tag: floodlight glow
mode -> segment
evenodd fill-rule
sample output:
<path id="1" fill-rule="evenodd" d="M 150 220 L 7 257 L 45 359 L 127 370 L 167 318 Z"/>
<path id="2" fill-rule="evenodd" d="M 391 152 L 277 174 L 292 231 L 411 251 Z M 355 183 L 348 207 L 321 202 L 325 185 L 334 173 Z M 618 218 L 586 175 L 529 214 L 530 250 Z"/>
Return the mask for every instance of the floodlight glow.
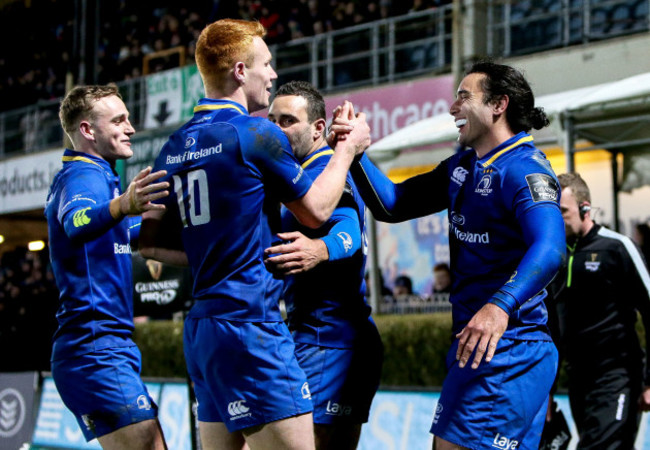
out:
<path id="1" fill-rule="evenodd" d="M 45 242 L 41 240 L 37 240 L 39 241 L 32 241 L 28 243 L 28 249 L 31 251 L 38 251 L 43 250 L 45 246 Z"/>

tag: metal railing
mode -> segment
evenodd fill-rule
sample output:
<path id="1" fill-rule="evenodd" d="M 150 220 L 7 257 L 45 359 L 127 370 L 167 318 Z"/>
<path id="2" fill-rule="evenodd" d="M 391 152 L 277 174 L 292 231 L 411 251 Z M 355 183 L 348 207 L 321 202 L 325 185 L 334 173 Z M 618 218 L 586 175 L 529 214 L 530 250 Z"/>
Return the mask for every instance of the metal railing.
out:
<path id="1" fill-rule="evenodd" d="M 382 314 L 404 314 L 427 313 L 447 313 L 451 312 L 452 306 L 449 300 L 449 293 L 438 293 L 430 295 L 410 295 L 398 297 L 390 296 L 385 296 L 381 297 L 375 312 Z"/>
<path id="2" fill-rule="evenodd" d="M 565 47 L 649 30 L 650 0 L 522 0 L 514 1 L 488 0 L 488 54 L 505 57 L 528 54 L 554 48 Z"/>
<path id="3" fill-rule="evenodd" d="M 300 79 L 309 81 L 325 93 L 360 86 L 377 85 L 420 74 L 448 70 L 451 63 L 451 4 L 437 8 L 409 14 L 394 18 L 381 20 L 311 37 L 298 39 L 272 48 L 278 76 L 278 85 L 291 80 Z"/>
<path id="4" fill-rule="evenodd" d="M 360 87 L 375 86 L 424 74 L 448 73 L 451 69 L 452 47 L 452 6 L 446 5 L 437 8 L 373 22 L 271 46 L 278 78 L 275 86 L 296 79 L 309 81 L 325 94 Z M 487 0 L 487 54 L 496 57 L 505 57 L 526 54 L 634 33 L 645 32 L 649 30 L 650 0 Z M 36 152 L 62 145 L 63 136 L 58 119 L 58 99 L 6 112 L 0 113 L 0 159 L 16 155 Z M 146 107 L 146 76 L 117 83 L 131 113 L 132 122 L 137 130 L 143 130 Z"/>
<path id="5" fill-rule="evenodd" d="M 279 78 L 275 86 L 294 79 L 310 81 L 324 93 L 361 86 L 377 85 L 403 78 L 416 76 L 425 72 L 448 72 L 451 59 L 451 7 L 447 6 L 360 25 L 342 30 L 300 39 L 270 47 Z M 42 101 L 27 107 L 0 113 L 0 158 L 36 152 L 62 145 L 63 137 L 58 118 L 59 99 L 48 101 Z M 117 83 L 131 114 L 131 121 L 137 130 L 143 130 L 146 104 L 146 76 Z"/>

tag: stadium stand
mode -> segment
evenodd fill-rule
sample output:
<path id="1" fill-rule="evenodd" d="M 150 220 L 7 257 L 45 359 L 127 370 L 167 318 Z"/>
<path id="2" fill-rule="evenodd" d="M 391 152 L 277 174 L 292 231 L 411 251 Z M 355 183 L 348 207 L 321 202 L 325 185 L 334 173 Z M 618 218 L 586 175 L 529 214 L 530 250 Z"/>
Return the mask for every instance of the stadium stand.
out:
<path id="1" fill-rule="evenodd" d="M 225 17 L 259 20 L 268 30 L 267 43 L 273 44 L 344 28 L 384 18 L 436 7 L 449 1 L 415 0 L 411 2 L 312 0 L 243 0 L 229 2 L 192 0 L 183 2 L 159 1 L 152 10 L 145 10 L 141 2 L 126 0 L 115 2 L 97 2 L 96 15 L 92 14 L 92 7 L 83 11 L 75 10 L 75 2 L 59 0 L 9 1 L 0 11 L 0 38 L 5 42 L 20 42 L 20 45 L 5 45 L 0 52 L 0 111 L 5 111 L 60 97 L 65 93 L 66 72 L 77 73 L 80 62 L 73 57 L 85 43 L 87 57 L 97 59 L 96 74 L 87 68 L 85 83 L 96 83 L 118 82 L 143 75 L 143 59 L 148 55 L 182 46 L 185 54 L 184 64 L 194 64 L 193 53 L 194 45 L 200 31 L 209 22 Z M 170 56 L 157 59 L 148 72 L 153 73 L 179 66 L 179 60 Z M 30 24 L 22 32 L 10 25 L 16 23 Z M 96 45 L 95 54 L 89 49 L 94 39 Z M 85 15 L 87 20 L 73 20 Z"/>

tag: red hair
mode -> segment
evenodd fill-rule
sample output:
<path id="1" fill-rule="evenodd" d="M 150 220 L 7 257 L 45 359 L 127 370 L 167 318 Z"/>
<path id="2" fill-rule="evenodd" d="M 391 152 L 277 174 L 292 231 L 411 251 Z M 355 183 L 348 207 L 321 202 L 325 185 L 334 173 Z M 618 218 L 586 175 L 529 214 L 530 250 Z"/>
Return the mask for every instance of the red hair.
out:
<path id="1" fill-rule="evenodd" d="M 221 90 L 225 82 L 226 76 L 236 62 L 241 61 L 248 65 L 252 64 L 254 56 L 253 41 L 255 37 L 265 38 L 266 30 L 259 22 L 233 19 L 223 19 L 210 24 L 203 29 L 196 44 L 195 57 L 198 69 L 205 85 L 214 86 Z"/>

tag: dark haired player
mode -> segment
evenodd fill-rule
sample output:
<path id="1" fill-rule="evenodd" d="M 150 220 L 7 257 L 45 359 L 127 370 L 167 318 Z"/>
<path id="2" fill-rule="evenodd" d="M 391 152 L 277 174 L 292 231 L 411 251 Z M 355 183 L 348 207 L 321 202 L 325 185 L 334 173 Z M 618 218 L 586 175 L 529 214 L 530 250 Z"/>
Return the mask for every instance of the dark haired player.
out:
<path id="1" fill-rule="evenodd" d="M 454 340 L 447 361 L 449 369 L 433 419 L 432 431 L 436 449 L 537 448 L 543 427 L 549 394 L 557 365 L 557 352 L 547 328 L 547 313 L 543 300 L 546 295 L 545 287 L 558 270 L 565 254 L 564 228 L 559 207 L 559 185 L 547 159 L 534 145 L 528 130 L 545 127 L 549 122 L 541 109 L 534 107 L 534 95 L 522 74 L 511 67 L 483 61 L 472 66 L 460 84 L 450 111 L 459 130 L 459 144 L 469 148 L 443 161 L 433 171 L 394 184 L 364 156 L 350 169 L 364 200 L 378 220 L 390 222 L 404 221 L 447 209 L 449 220 L 450 262 L 452 282 L 450 300 L 452 304 Z"/>
<path id="2" fill-rule="evenodd" d="M 365 217 L 365 206 L 352 179 L 348 176 L 342 198 L 328 221 L 316 231 L 301 225 L 289 210 L 283 207 L 281 239 L 290 243 L 271 247 L 264 252 L 268 255 L 280 254 L 267 259 L 267 263 L 286 274 L 284 297 L 287 307 L 290 328 L 296 345 L 296 356 L 309 381 L 314 407 L 314 430 L 317 450 L 356 449 L 363 423 L 367 422 L 371 403 L 379 385 L 383 356 L 383 346 L 365 298 L 366 287 L 364 277 L 367 248 Z M 320 93 L 309 82 L 293 81 L 280 87 L 270 107 L 268 117 L 284 131 L 290 141 L 294 154 L 307 174 L 312 178 L 317 178 L 327 165 L 334 152 L 325 141 L 326 125 L 325 103 Z"/>

